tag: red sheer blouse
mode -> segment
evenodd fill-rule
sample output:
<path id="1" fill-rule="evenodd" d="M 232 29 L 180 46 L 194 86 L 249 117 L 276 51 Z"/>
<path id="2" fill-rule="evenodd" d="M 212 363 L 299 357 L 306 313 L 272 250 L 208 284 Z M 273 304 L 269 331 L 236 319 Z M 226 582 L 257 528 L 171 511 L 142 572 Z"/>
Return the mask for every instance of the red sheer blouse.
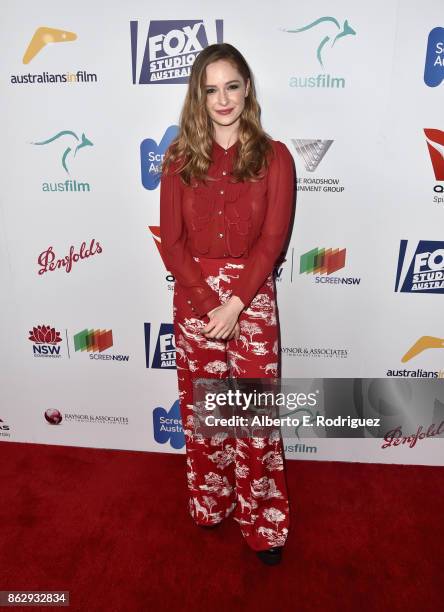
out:
<path id="1" fill-rule="evenodd" d="M 272 271 L 286 239 L 293 210 L 295 181 L 293 159 L 284 143 L 271 140 L 274 152 L 265 177 L 257 182 L 230 183 L 230 173 L 237 142 L 226 150 L 213 140 L 212 162 L 207 175 L 217 180 L 185 186 L 178 175 L 173 173 L 175 165 L 170 166 L 170 171 L 161 177 L 160 198 L 160 231 L 162 256 L 166 267 L 186 292 L 187 298 L 199 318 L 221 304 L 218 295 L 205 281 L 198 262 L 192 256 L 210 258 L 239 257 L 248 259 L 238 278 L 232 281 L 232 295 L 238 295 L 247 308 L 260 287 Z"/>

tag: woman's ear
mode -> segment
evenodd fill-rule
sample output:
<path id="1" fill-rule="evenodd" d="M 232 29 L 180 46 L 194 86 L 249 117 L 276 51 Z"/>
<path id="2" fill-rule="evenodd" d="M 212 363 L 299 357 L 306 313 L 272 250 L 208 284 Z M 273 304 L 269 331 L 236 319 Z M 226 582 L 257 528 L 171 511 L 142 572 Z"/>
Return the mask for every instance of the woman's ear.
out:
<path id="1" fill-rule="evenodd" d="M 250 87 L 250 79 L 247 79 L 246 88 L 245 97 L 247 97 L 249 93 Z"/>

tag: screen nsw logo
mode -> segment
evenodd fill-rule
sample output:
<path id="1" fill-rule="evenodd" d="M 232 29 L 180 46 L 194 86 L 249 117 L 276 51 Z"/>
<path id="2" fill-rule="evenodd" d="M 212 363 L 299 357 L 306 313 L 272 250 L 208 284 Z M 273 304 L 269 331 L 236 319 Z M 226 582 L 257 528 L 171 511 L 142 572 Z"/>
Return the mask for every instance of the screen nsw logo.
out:
<path id="1" fill-rule="evenodd" d="M 310 275 L 314 275 L 315 283 L 320 284 L 353 285 L 360 285 L 361 277 L 349 277 L 337 276 L 333 274 L 345 268 L 347 250 L 335 248 L 321 248 L 317 247 L 305 253 L 300 258 L 300 274 Z"/>
<path id="2" fill-rule="evenodd" d="M 444 241 L 428 241 L 422 240 L 417 242 L 405 240 L 401 240 L 400 245 L 395 287 L 395 292 L 422 293 L 440 294 L 444 293 Z"/>
<path id="3" fill-rule="evenodd" d="M 185 439 L 182 427 L 179 404 L 179 400 L 176 400 L 168 412 L 162 407 L 155 408 L 153 413 L 154 440 L 160 444 L 164 444 L 170 441 L 171 448 L 180 449 L 185 445 Z"/>
<path id="4" fill-rule="evenodd" d="M 146 84 L 187 83 L 191 68 L 198 54 L 205 48 L 211 44 L 223 42 L 223 20 L 153 20 L 149 24 L 146 36 L 139 32 L 139 21 L 130 21 L 132 68 L 132 78 L 133 84 Z M 140 69 L 138 57 L 142 57 Z"/>
<path id="5" fill-rule="evenodd" d="M 435 27 L 429 34 L 428 38 L 424 74 L 424 81 L 427 86 L 432 87 L 436 87 L 441 84 L 444 79 L 444 27 Z"/>
<path id="6" fill-rule="evenodd" d="M 151 138 L 144 139 L 141 143 L 140 148 L 141 178 L 143 186 L 148 190 L 152 190 L 156 189 L 160 182 L 161 174 L 161 168 L 165 153 L 168 147 L 177 134 L 179 129 L 176 125 L 168 127 L 159 144 Z"/>

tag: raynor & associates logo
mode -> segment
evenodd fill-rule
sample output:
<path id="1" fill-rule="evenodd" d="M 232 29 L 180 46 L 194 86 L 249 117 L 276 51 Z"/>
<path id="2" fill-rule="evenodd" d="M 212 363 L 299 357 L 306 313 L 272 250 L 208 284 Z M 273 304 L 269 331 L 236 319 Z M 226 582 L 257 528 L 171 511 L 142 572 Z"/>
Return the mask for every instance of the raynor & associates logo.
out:
<path id="1" fill-rule="evenodd" d="M 303 254 L 300 258 L 300 274 L 314 275 L 315 283 L 320 284 L 360 285 L 361 277 L 352 277 L 332 276 L 332 274 L 344 268 L 346 259 L 346 249 L 335 249 L 315 248 Z"/>
<path id="2" fill-rule="evenodd" d="M 307 88 L 345 88 L 346 82 L 345 78 L 331 75 L 325 72 L 325 64 L 329 64 L 334 53 L 338 41 L 342 42 L 346 38 L 348 42 L 351 37 L 355 36 L 356 32 L 346 19 L 341 24 L 335 17 L 326 16 L 318 18 L 314 21 L 300 27 L 284 28 L 280 28 L 280 30 L 291 35 L 295 35 L 299 38 L 305 37 L 310 39 L 311 43 L 314 47 L 313 53 L 323 73 L 319 73 L 315 75 L 297 76 L 290 77 L 289 83 L 290 87 Z M 311 37 L 305 33 L 310 31 Z M 305 55 L 300 52 L 299 56 Z"/>
<path id="3" fill-rule="evenodd" d="M 77 34 L 69 31 L 43 26 L 36 29 L 26 49 L 22 60 L 23 64 L 27 65 L 33 62 L 40 65 L 55 56 L 54 51 L 50 52 L 48 48 L 54 45 L 58 48 L 58 43 L 72 42 L 77 40 Z M 50 85 L 55 84 L 88 83 L 97 82 L 97 73 L 90 73 L 85 70 L 78 70 L 73 72 L 52 73 L 45 71 L 39 73 L 13 74 L 10 79 L 11 84 L 41 84 Z"/>
<path id="4" fill-rule="evenodd" d="M 129 418 L 125 416 L 105 415 L 99 415 L 83 413 L 66 413 L 62 414 L 58 409 L 49 408 L 44 413 L 44 418 L 49 425 L 54 426 L 72 423 L 88 423 L 103 425 L 129 425 Z"/>
<path id="5" fill-rule="evenodd" d="M 405 240 L 401 240 L 400 244 L 396 277 L 395 292 L 440 294 L 444 293 L 444 241 L 429 241 L 421 240 L 417 242 Z"/>
<path id="6" fill-rule="evenodd" d="M 424 129 L 428 149 L 436 181 L 440 181 L 442 184 L 434 184 L 433 191 L 437 194 L 441 194 L 433 196 L 433 202 L 440 204 L 444 203 L 444 199 L 443 195 L 444 191 L 444 170 L 444 132 L 437 129 Z"/>
<path id="7" fill-rule="evenodd" d="M 62 181 L 47 181 L 42 183 L 42 191 L 47 192 L 87 192 L 91 191 L 90 183 L 76 180 L 71 178 L 71 165 L 74 165 L 74 161 L 79 151 L 82 151 L 85 147 L 89 147 L 93 146 L 93 142 L 83 133 L 79 135 L 70 130 L 63 130 L 50 137 L 30 143 L 33 145 L 40 146 L 44 146 L 48 145 L 52 148 L 58 147 L 59 169 L 63 169 L 64 173 L 70 177 Z"/>
<path id="8" fill-rule="evenodd" d="M 306 170 L 311 174 L 316 172 L 321 162 L 333 143 L 333 140 L 307 139 L 291 139 L 293 145 L 298 155 L 303 162 Z M 329 193 L 341 193 L 346 189 L 340 183 L 340 179 L 327 177 L 301 176 L 299 172 L 296 180 L 298 192 L 308 191 L 318 193 L 318 192 Z"/>
<path id="9" fill-rule="evenodd" d="M 147 35 L 141 34 L 139 39 L 139 21 L 130 21 L 131 45 L 132 75 L 132 84 L 152 84 L 187 83 L 192 66 L 198 54 L 205 48 L 211 44 L 223 42 L 223 20 L 211 20 L 196 19 L 192 20 L 150 20 Z M 143 54 L 140 69 L 138 59 L 139 50 Z"/>
<path id="10" fill-rule="evenodd" d="M 328 359 L 346 359 L 349 355 L 349 350 L 344 348 L 322 347 L 312 347 L 290 346 L 283 346 L 280 350 L 283 357 L 299 357 L 313 359 L 325 358 Z"/>

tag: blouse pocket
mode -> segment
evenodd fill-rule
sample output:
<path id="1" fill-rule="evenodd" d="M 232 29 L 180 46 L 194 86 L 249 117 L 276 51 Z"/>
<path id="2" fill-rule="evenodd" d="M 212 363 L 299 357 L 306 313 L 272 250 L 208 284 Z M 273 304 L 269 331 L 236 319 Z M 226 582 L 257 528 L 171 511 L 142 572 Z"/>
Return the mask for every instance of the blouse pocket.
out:
<path id="1" fill-rule="evenodd" d="M 202 187 L 197 187 L 193 189 L 193 199 L 191 209 L 190 222 L 191 228 L 191 237 L 194 247 L 200 254 L 204 254 L 208 252 L 210 247 L 210 230 L 209 225 L 212 218 L 214 207 L 214 199 L 210 190 Z"/>

